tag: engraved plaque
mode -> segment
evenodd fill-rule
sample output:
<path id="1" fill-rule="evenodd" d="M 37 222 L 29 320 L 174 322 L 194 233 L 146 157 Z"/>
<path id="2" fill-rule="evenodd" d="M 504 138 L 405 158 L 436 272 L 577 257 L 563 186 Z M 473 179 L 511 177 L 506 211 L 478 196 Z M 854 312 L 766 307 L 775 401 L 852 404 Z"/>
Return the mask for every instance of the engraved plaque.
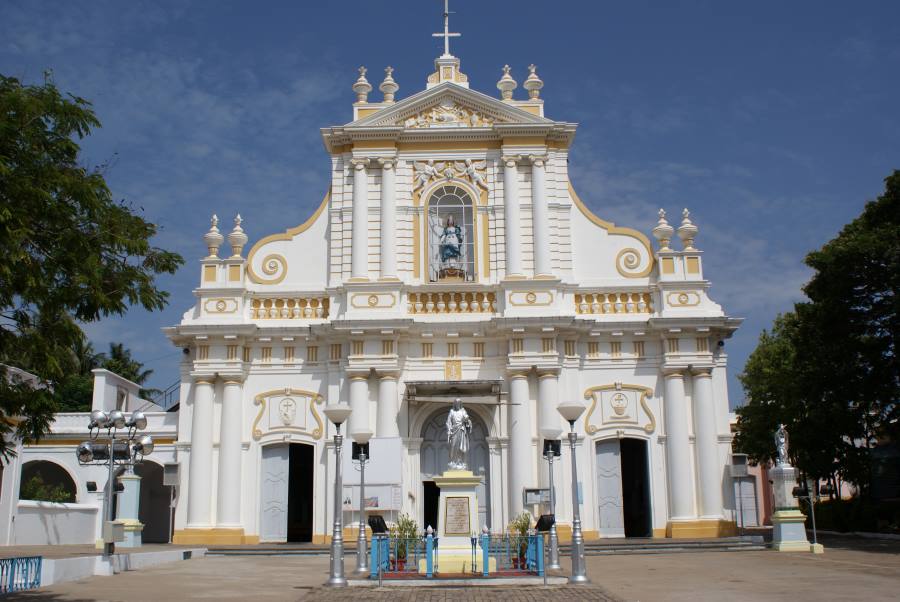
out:
<path id="1" fill-rule="evenodd" d="M 446 501 L 445 513 L 444 532 L 445 535 L 462 535 L 469 536 L 471 533 L 470 524 L 469 497 L 448 497 Z"/>

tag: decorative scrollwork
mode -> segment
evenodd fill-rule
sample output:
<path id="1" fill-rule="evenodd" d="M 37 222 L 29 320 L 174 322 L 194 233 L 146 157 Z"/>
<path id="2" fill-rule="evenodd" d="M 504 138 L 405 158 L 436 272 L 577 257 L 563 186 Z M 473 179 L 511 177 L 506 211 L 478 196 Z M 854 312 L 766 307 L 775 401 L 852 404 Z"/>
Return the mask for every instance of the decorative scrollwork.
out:
<path id="1" fill-rule="evenodd" d="M 263 274 L 272 278 L 259 278 L 259 282 L 263 284 L 278 284 L 286 277 L 287 269 L 287 261 L 282 255 L 276 254 L 269 254 L 262 259 L 260 268 Z"/>
<path id="2" fill-rule="evenodd" d="M 597 426 L 591 423 L 591 418 L 600 401 L 600 394 L 604 391 L 632 391 L 639 394 L 639 405 L 648 418 L 648 422 L 642 428 L 646 434 L 654 433 L 656 426 L 656 420 L 647 402 L 649 396 L 653 395 L 653 389 L 639 385 L 616 383 L 616 384 L 596 386 L 588 388 L 584 394 L 584 398 L 592 402 L 584 417 L 585 432 L 589 435 L 593 435 L 603 429 L 614 428 L 610 426 Z M 622 415 L 625 411 L 621 401 L 611 401 L 612 410 L 618 415 Z"/>
<path id="3" fill-rule="evenodd" d="M 420 112 L 404 120 L 404 127 L 412 129 L 427 128 L 466 127 L 489 127 L 494 124 L 494 120 L 477 111 L 459 105 L 451 101 L 447 100 L 440 104 Z"/>
<path id="4" fill-rule="evenodd" d="M 641 254 L 637 249 L 631 247 L 620 250 L 616 257 L 615 265 L 618 272 L 623 276 L 629 278 L 637 278 L 646 276 L 652 268 L 652 262 L 648 262 L 647 267 L 643 270 L 636 272 L 640 266 L 642 261 Z"/>

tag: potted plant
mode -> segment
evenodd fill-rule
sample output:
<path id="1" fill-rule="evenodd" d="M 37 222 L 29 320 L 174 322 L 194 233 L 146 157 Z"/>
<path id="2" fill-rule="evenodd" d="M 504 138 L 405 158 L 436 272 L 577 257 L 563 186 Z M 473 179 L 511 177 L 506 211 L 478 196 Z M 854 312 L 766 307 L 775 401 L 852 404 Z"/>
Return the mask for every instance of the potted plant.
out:
<path id="1" fill-rule="evenodd" d="M 511 520 L 507 528 L 510 535 L 514 555 L 512 559 L 513 568 L 524 568 L 527 545 L 527 538 L 528 532 L 531 526 L 532 518 L 529 512 L 524 511 Z"/>
<path id="2" fill-rule="evenodd" d="M 408 547 L 418 536 L 419 529 L 415 520 L 407 514 L 401 514 L 396 523 L 391 527 L 390 534 L 391 538 L 397 541 L 395 564 L 395 571 L 404 571 L 408 554 Z"/>

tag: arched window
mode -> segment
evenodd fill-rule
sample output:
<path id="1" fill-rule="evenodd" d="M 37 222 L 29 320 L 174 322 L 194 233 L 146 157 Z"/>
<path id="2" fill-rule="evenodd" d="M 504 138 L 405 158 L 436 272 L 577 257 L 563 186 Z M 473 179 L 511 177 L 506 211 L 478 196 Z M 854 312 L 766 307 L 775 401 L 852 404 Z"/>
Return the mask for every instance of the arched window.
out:
<path id="1" fill-rule="evenodd" d="M 34 460 L 22 464 L 19 499 L 28 500 L 56 502 L 75 502 L 77 489 L 75 483 L 67 471 L 60 465 L 50 461 Z"/>
<path id="2" fill-rule="evenodd" d="M 438 189 L 432 194 L 428 206 L 428 230 L 429 282 L 451 281 L 475 282 L 476 278 L 474 227 L 474 210 L 472 198 L 465 189 L 452 185 L 447 185 Z"/>

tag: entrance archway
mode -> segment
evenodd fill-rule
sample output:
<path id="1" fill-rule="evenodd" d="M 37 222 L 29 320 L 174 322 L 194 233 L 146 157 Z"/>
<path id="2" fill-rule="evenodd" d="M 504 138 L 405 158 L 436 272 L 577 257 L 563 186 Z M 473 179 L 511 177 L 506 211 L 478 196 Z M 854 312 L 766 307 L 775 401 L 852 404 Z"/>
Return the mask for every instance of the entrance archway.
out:
<path id="1" fill-rule="evenodd" d="M 422 527 L 432 526 L 437 529 L 437 513 L 439 498 L 439 489 L 433 481 L 434 477 L 440 475 L 446 470 L 449 459 L 449 446 L 446 435 L 446 422 L 450 407 L 437 410 L 424 424 L 421 433 L 422 443 L 420 449 L 420 465 L 423 488 L 423 504 Z M 477 489 L 479 520 L 480 525 L 491 525 L 490 508 L 490 462 L 487 438 L 488 430 L 482 419 L 474 412 L 470 410 L 469 415 L 472 421 L 472 432 L 470 436 L 469 469 L 483 480 Z"/>
<path id="2" fill-rule="evenodd" d="M 648 452 L 646 440 L 633 438 L 602 439 L 596 443 L 596 474 L 600 537 L 648 537 L 652 536 Z"/>
<path id="3" fill-rule="evenodd" d="M 141 477 L 140 486 L 139 519 L 144 526 L 141 534 L 143 543 L 167 543 L 169 540 L 171 488 L 163 485 L 163 467 L 155 462 L 146 460 L 136 464 L 134 470 L 135 474 Z"/>
<path id="4" fill-rule="evenodd" d="M 261 542 L 308 542 L 312 540 L 312 529 L 314 477 L 314 449 L 312 445 L 292 443 L 279 443 L 263 446 L 261 453 L 261 523 L 260 532 Z"/>

